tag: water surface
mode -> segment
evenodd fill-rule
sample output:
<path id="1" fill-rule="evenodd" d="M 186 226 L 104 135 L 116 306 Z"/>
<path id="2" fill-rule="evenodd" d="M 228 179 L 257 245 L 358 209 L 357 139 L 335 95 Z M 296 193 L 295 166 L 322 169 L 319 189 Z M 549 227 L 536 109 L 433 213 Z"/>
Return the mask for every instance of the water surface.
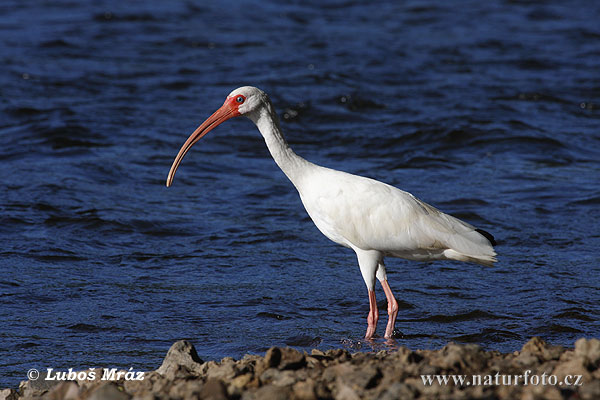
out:
<path id="1" fill-rule="evenodd" d="M 35 7 L 20 1 L 5 0 L 0 7 L 0 159 L 3 171 L 0 187 L 0 387 L 17 386 L 29 368 L 112 367 L 155 369 L 174 340 L 191 339 L 203 359 L 263 352 L 272 345 L 290 345 L 302 349 L 344 347 L 354 351 L 387 348 L 382 339 L 364 344 L 368 298 L 353 253 L 325 239 L 309 220 L 294 189 L 269 156 L 261 136 L 249 120 L 233 120 L 213 131 L 187 155 L 170 190 L 163 186 L 170 164 L 187 136 L 238 86 L 255 85 L 271 94 L 289 142 L 298 154 L 319 164 L 375 178 L 400 187 L 443 210 L 495 234 L 500 262 L 493 268 L 452 262 L 424 263 L 387 259 L 389 280 L 400 301 L 398 344 L 416 348 L 439 348 L 449 341 L 471 342 L 502 351 L 514 351 L 533 335 L 567 347 L 580 337 L 599 337 L 600 239 L 600 64 L 600 6 L 593 2 L 529 1 L 381 2 L 377 4 L 304 2 L 288 5 L 263 0 L 225 7 L 189 1 L 37 2 Z M 386 309 L 382 290 L 377 290 L 383 317 Z"/>

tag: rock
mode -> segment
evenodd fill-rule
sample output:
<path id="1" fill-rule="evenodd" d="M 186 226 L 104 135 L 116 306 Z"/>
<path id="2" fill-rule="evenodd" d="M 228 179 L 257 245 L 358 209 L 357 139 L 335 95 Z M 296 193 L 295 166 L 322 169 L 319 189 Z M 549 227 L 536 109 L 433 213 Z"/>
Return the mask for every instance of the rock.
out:
<path id="1" fill-rule="evenodd" d="M 203 362 L 199 357 L 193 345 L 189 342 L 185 340 L 180 340 L 173 344 L 168 351 L 162 364 L 156 371 L 160 374 L 172 379 L 177 376 L 195 374 L 199 374 Z"/>
<path id="2" fill-rule="evenodd" d="M 419 373 L 425 375 L 433 375 L 438 374 L 442 372 L 440 367 L 436 365 L 435 366 L 425 362 L 421 367 L 419 370 Z"/>
<path id="3" fill-rule="evenodd" d="M 128 400 L 131 396 L 123 391 L 118 385 L 113 382 L 107 382 L 102 384 L 92 391 L 87 398 L 87 400 Z"/>
<path id="4" fill-rule="evenodd" d="M 534 337 L 524 344 L 518 357 L 517 358 L 521 360 L 523 365 L 531 365 L 534 361 L 531 360 L 535 357 L 538 361 L 546 361 L 556 359 L 558 359 L 560 355 L 564 350 L 562 346 L 549 346 L 545 341 L 538 337 Z"/>
<path id="5" fill-rule="evenodd" d="M 351 355 L 351 364 L 357 365 L 361 365 L 370 362 L 374 358 L 372 354 L 368 353 L 359 352 Z"/>
<path id="6" fill-rule="evenodd" d="M 522 346 L 521 353 L 525 352 L 529 352 L 536 355 L 541 355 L 544 351 L 547 346 L 546 342 L 542 339 L 539 337 L 535 336 L 528 341 Z"/>
<path id="7" fill-rule="evenodd" d="M 270 368 L 277 368 L 281 360 L 282 355 L 280 348 L 276 347 L 272 347 L 267 350 L 263 359 L 258 361 L 257 362 L 255 368 L 255 374 L 260 377 L 264 371 Z"/>
<path id="8" fill-rule="evenodd" d="M 481 371 L 486 364 L 486 358 L 482 349 L 479 345 L 473 344 L 459 345 L 452 342 L 446 345 L 440 352 L 433 352 L 431 359 L 431 363 L 433 366 L 437 366 L 447 371 L 457 371 L 474 372 Z"/>
<path id="9" fill-rule="evenodd" d="M 17 400 L 18 398 L 18 393 L 16 390 L 12 389 L 2 389 L 4 390 L 0 390 L 0 400 Z"/>
<path id="10" fill-rule="evenodd" d="M 305 355 L 297 350 L 288 347 L 281 349 L 282 357 L 278 368 L 285 370 L 296 370 L 301 368 L 306 365 L 306 360 Z"/>
<path id="11" fill-rule="evenodd" d="M 218 364 L 213 362 L 205 363 L 210 365 L 206 372 L 207 378 L 211 378 L 220 379 L 224 381 L 228 381 L 232 379 L 238 375 L 238 366 L 234 360 L 230 359 L 223 359 L 220 364 Z"/>
<path id="12" fill-rule="evenodd" d="M 332 358 L 328 356 L 323 352 L 317 349 L 313 349 L 310 355 L 306 356 L 306 361 L 309 366 L 310 367 L 314 367 L 318 365 L 322 366 L 326 366 L 331 360 L 332 362 Z"/>
<path id="13" fill-rule="evenodd" d="M 522 391 L 522 386 L 504 385 L 497 387 L 495 394 L 499 399 L 517 399 L 521 397 L 520 394 Z M 482 387 L 477 387 L 481 389 L 481 396 L 476 398 L 483 398 L 483 392 Z M 493 396 L 489 395 L 486 397 L 490 398 Z M 474 398 L 477 396 L 473 396 Z"/>
<path id="14" fill-rule="evenodd" d="M 315 383 L 313 379 L 308 379 L 305 381 L 296 382 L 291 389 L 293 394 L 292 398 L 296 400 L 317 400 L 316 390 Z"/>
<path id="15" fill-rule="evenodd" d="M 294 384 L 298 380 L 296 374 L 292 371 L 281 371 L 277 369 L 273 368 L 269 368 L 262 373 L 260 377 L 260 381 L 264 384 L 272 384 L 276 386 L 290 386 Z"/>
<path id="16" fill-rule="evenodd" d="M 168 378 L 163 376 L 159 374 L 154 371 L 156 375 L 157 379 L 151 380 L 152 384 L 151 393 L 163 393 L 168 392 L 169 388 L 174 385 L 178 381 L 173 378 Z"/>
<path id="17" fill-rule="evenodd" d="M 256 387 L 256 385 L 251 385 L 253 378 L 252 374 L 244 374 L 238 376 L 229 382 L 227 390 L 229 396 L 237 398 L 241 396 L 245 389 L 252 387 Z"/>
<path id="18" fill-rule="evenodd" d="M 380 380 L 382 376 L 381 372 L 377 366 L 373 364 L 369 364 L 357 370 L 356 370 L 345 378 L 348 382 L 352 382 L 353 386 L 363 389 L 370 389 L 376 387 Z"/>
<path id="19" fill-rule="evenodd" d="M 145 394 L 141 396 L 136 396 L 131 400 L 157 400 L 162 398 L 155 396 L 152 394 Z M 193 397 L 194 399 L 198 397 Z M 185 400 L 187 400 L 186 398 Z"/>
<path id="20" fill-rule="evenodd" d="M 576 356 L 581 358 L 584 360 L 584 364 L 589 370 L 594 370 L 600 367 L 600 340 L 596 339 L 589 339 L 581 338 L 575 342 L 575 350 L 574 352 Z"/>
<path id="21" fill-rule="evenodd" d="M 372 388 L 376 386 L 382 376 L 381 371 L 374 365 L 368 362 L 366 365 L 356 366 L 347 363 L 343 363 L 327 368 L 323 375 L 325 380 L 333 380 L 334 377 L 355 390 L 363 390 Z"/>
<path id="22" fill-rule="evenodd" d="M 347 361 L 351 359 L 351 355 L 350 354 L 347 350 L 343 349 L 332 349 L 326 351 L 325 354 L 328 357 L 339 362 L 343 362 Z"/>
<path id="23" fill-rule="evenodd" d="M 579 393 L 581 399 L 586 400 L 596 400 L 600 399 L 600 380 L 594 380 L 596 381 L 589 383 L 591 384 L 584 385 L 580 388 Z"/>
<path id="24" fill-rule="evenodd" d="M 423 356 L 422 355 L 407 348 L 403 346 L 401 347 L 400 347 L 396 353 L 396 355 L 399 359 L 398 361 L 401 363 L 405 364 L 418 363 L 422 360 L 423 360 Z"/>
<path id="25" fill-rule="evenodd" d="M 35 399 L 100 400 L 109 399 L 124 400 L 132 397 L 137 400 L 176 399 L 233 399 L 237 400 L 272 399 L 311 400 L 352 399 L 414 399 L 429 398 L 452 399 L 488 398 L 499 399 L 549 399 L 578 398 L 586 400 L 600 399 L 600 341 L 596 339 L 579 339 L 572 350 L 549 345 L 539 338 L 532 338 L 520 351 L 504 354 L 493 351 L 485 351 L 477 345 L 451 343 L 438 350 L 410 350 L 402 346 L 396 351 L 391 350 L 353 354 L 341 349 L 324 351 L 314 350 L 309 355 L 290 348 L 271 347 L 264 356 L 249 355 L 238 361 L 230 358 L 202 363 L 190 342 L 180 341 L 173 345 L 158 370 L 144 373 L 144 380 L 128 380 L 124 377 L 114 381 L 91 380 L 65 381 L 46 381 L 43 376 L 37 381 L 21 382 L 20 392 L 10 389 L 0 391 L 0 400 Z M 468 381 L 474 374 L 482 377 L 482 385 L 454 384 L 452 377 L 446 385 L 434 378 L 431 384 L 423 381 L 423 375 L 445 375 L 466 375 Z M 521 375 L 521 384 L 514 384 L 504 379 Z M 528 370 L 529 384 L 522 383 L 523 375 Z M 500 384 L 490 383 L 489 379 L 498 375 Z M 565 383 L 568 376 L 571 386 Z M 531 381 L 535 375 L 537 384 Z"/>
<path id="26" fill-rule="evenodd" d="M 25 381 L 20 382 L 19 391 L 22 397 L 30 398 L 34 398 L 42 396 L 45 393 L 51 390 L 55 386 L 62 382 L 61 381 L 53 380 L 47 380 L 47 371 L 41 371 L 39 374 L 37 379 Z"/>
<path id="27" fill-rule="evenodd" d="M 226 400 L 228 399 L 226 387 L 220 379 L 210 378 L 206 382 L 200 392 L 200 398 L 208 400 Z"/>
<path id="28" fill-rule="evenodd" d="M 557 365 L 552 374 L 556 376 L 559 384 L 564 381 L 567 376 L 570 376 L 571 383 L 575 383 L 575 377 L 573 376 L 580 375 L 581 377 L 581 382 L 585 384 L 591 382 L 591 375 L 587 369 L 584 364 L 585 360 L 579 357 L 576 357 L 568 361 L 564 362 Z"/>
<path id="29" fill-rule="evenodd" d="M 258 365 L 263 363 L 264 357 L 259 355 L 245 355 L 239 362 L 241 366 L 240 370 L 240 374 L 253 373 L 256 369 Z"/>
<path id="30" fill-rule="evenodd" d="M 281 349 L 277 347 L 270 347 L 272 348 L 268 349 L 265 355 L 264 359 L 264 363 L 267 367 L 268 368 L 273 367 L 277 367 L 279 364 L 282 358 Z"/>
<path id="31" fill-rule="evenodd" d="M 269 367 L 276 367 L 279 369 L 290 369 L 294 370 L 302 367 L 306 364 L 305 355 L 294 349 L 288 347 L 284 348 L 272 347 L 267 352 L 265 356 L 265 364 Z"/>
<path id="32" fill-rule="evenodd" d="M 163 390 L 156 392 L 147 392 L 136 394 L 135 399 L 144 396 L 147 398 L 154 399 L 158 395 L 165 393 L 167 393 L 169 398 L 184 399 L 192 399 L 199 398 L 204 385 L 202 381 L 193 379 L 189 380 L 179 380 L 171 384 L 167 384 L 163 386 Z"/>
<path id="33" fill-rule="evenodd" d="M 277 386 L 271 385 L 267 385 L 261 387 L 254 391 L 246 392 L 242 395 L 242 400 L 286 400 L 290 399 L 291 395 L 291 389 L 284 387 Z"/>
<path id="34" fill-rule="evenodd" d="M 331 399 L 334 397 L 333 396 L 329 387 L 322 381 L 316 381 L 315 384 L 315 391 L 318 399 Z"/>
<path id="35" fill-rule="evenodd" d="M 404 399 L 408 400 L 417 398 L 418 391 L 413 387 L 404 383 L 397 382 L 391 385 L 383 392 L 379 398 L 379 400 L 391 400 Z"/>
<path id="36" fill-rule="evenodd" d="M 43 397 L 48 400 L 74 400 L 78 399 L 79 395 L 80 389 L 77 383 L 70 381 L 65 381 L 67 382 L 62 382 L 54 387 L 52 389 L 49 393 Z"/>
<path id="37" fill-rule="evenodd" d="M 360 400 L 360 398 L 356 391 L 349 386 L 343 383 L 344 382 L 339 382 L 337 386 L 337 391 L 335 396 L 335 400 Z"/>
<path id="38" fill-rule="evenodd" d="M 269 368 L 276 368 L 280 370 L 296 370 L 306 366 L 306 358 L 304 354 L 294 349 L 287 347 L 288 348 L 271 347 L 266 353 L 264 359 L 256 364 L 255 372 L 259 376 L 266 370 Z"/>
<path id="39" fill-rule="evenodd" d="M 329 366 L 324 371 L 322 375 L 323 381 L 328 383 L 328 385 L 332 390 L 336 398 L 345 398 L 342 396 L 351 396 L 347 398 L 353 398 L 354 394 L 360 398 L 365 391 L 374 387 L 378 384 L 382 376 L 381 372 L 377 366 L 372 361 L 359 365 L 352 364 L 357 360 L 352 360 L 352 362 L 346 362 Z M 365 361 L 367 358 L 363 358 Z"/>
<path id="40" fill-rule="evenodd" d="M 166 378 L 159 374 L 155 371 L 144 373 L 144 379 L 140 380 L 125 380 L 123 383 L 124 390 L 128 393 L 137 397 L 143 396 L 147 394 L 152 393 L 154 386 L 157 381 L 167 382 Z"/>
<path id="41" fill-rule="evenodd" d="M 541 360 L 538 356 L 534 354 L 529 351 L 525 351 L 520 353 L 515 357 L 514 362 L 516 368 L 527 368 L 536 365 Z"/>
<path id="42" fill-rule="evenodd" d="M 536 400 L 540 399 L 549 400 L 562 400 L 563 397 L 560 391 L 557 387 L 549 385 L 527 385 L 522 388 L 522 394 L 521 399 L 526 400 Z"/>
<path id="43" fill-rule="evenodd" d="M 321 356 L 310 355 L 305 357 L 306 363 L 306 367 L 310 369 L 322 369 L 324 365 L 328 365 L 328 357 L 322 356 Z"/>
<path id="44" fill-rule="evenodd" d="M 354 372 L 354 369 L 350 363 L 346 362 L 345 363 L 333 365 L 326 368 L 322 375 L 322 379 L 327 382 L 333 382 L 339 377 L 346 376 Z"/>

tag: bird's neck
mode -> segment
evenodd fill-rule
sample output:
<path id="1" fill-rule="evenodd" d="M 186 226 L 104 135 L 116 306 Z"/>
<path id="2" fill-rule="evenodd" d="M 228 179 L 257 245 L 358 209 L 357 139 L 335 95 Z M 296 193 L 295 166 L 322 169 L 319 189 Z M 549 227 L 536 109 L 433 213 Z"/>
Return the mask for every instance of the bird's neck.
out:
<path id="1" fill-rule="evenodd" d="M 304 166 L 310 163 L 299 156 L 290 148 L 282 133 L 280 126 L 279 119 L 270 101 L 267 100 L 266 104 L 254 113 L 248 116 L 256 125 L 261 133 L 272 156 L 276 163 L 293 184 L 297 187 L 299 182 L 301 173 L 305 170 Z"/>

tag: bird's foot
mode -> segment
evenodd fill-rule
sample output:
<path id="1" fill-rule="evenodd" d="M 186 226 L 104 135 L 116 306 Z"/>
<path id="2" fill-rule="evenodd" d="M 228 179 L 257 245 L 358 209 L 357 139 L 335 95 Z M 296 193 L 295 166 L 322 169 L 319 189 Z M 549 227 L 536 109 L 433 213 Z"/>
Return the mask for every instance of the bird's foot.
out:
<path id="1" fill-rule="evenodd" d="M 381 281 L 382 286 L 386 295 L 388 305 L 387 309 L 388 313 L 388 321 L 384 337 L 387 339 L 392 338 L 394 333 L 394 328 L 398 312 L 399 306 L 397 301 L 393 294 L 389 285 L 386 279 Z"/>
<path id="2" fill-rule="evenodd" d="M 375 294 L 374 290 L 369 290 L 369 296 L 370 310 L 368 315 L 367 320 L 368 327 L 365 335 L 365 339 L 370 339 L 374 336 L 377 324 L 379 318 L 379 314 L 376 301 Z"/>
<path id="3" fill-rule="evenodd" d="M 374 337 L 375 333 L 375 326 L 368 326 L 365 336 L 365 339 L 371 339 Z"/>
<path id="4" fill-rule="evenodd" d="M 384 336 L 385 339 L 389 339 L 393 337 L 393 328 L 391 331 L 388 329 L 387 328 Z"/>
<path id="5" fill-rule="evenodd" d="M 390 319 L 386 327 L 384 338 L 389 339 L 389 338 L 393 338 L 395 331 L 393 321 L 390 317 Z"/>

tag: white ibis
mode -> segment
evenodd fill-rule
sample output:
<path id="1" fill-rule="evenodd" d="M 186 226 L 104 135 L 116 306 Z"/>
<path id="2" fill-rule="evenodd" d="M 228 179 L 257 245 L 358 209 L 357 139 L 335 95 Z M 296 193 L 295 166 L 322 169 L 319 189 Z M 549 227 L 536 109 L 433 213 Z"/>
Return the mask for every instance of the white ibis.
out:
<path id="1" fill-rule="evenodd" d="M 387 298 L 389 317 L 384 338 L 392 338 L 398 309 L 398 304 L 388 284 L 384 262 L 385 255 L 419 261 L 448 260 L 467 261 L 489 266 L 496 262 L 495 243 L 492 235 L 445 213 L 419 200 L 409 193 L 375 180 L 315 165 L 294 153 L 282 135 L 278 117 L 268 96 L 258 88 L 246 86 L 235 90 L 228 95 L 223 105 L 195 130 L 182 146 L 171 167 L 166 183 L 167 187 L 171 186 L 176 171 L 183 158 L 192 146 L 211 130 L 228 119 L 238 116 L 246 116 L 256 124 L 274 160 L 296 188 L 307 212 L 319 230 L 331 240 L 355 251 L 362 276 L 367 287 L 370 307 L 367 319 L 368 325 L 365 338 L 373 338 L 379 316 L 374 289 L 376 277 L 380 282 Z"/>

